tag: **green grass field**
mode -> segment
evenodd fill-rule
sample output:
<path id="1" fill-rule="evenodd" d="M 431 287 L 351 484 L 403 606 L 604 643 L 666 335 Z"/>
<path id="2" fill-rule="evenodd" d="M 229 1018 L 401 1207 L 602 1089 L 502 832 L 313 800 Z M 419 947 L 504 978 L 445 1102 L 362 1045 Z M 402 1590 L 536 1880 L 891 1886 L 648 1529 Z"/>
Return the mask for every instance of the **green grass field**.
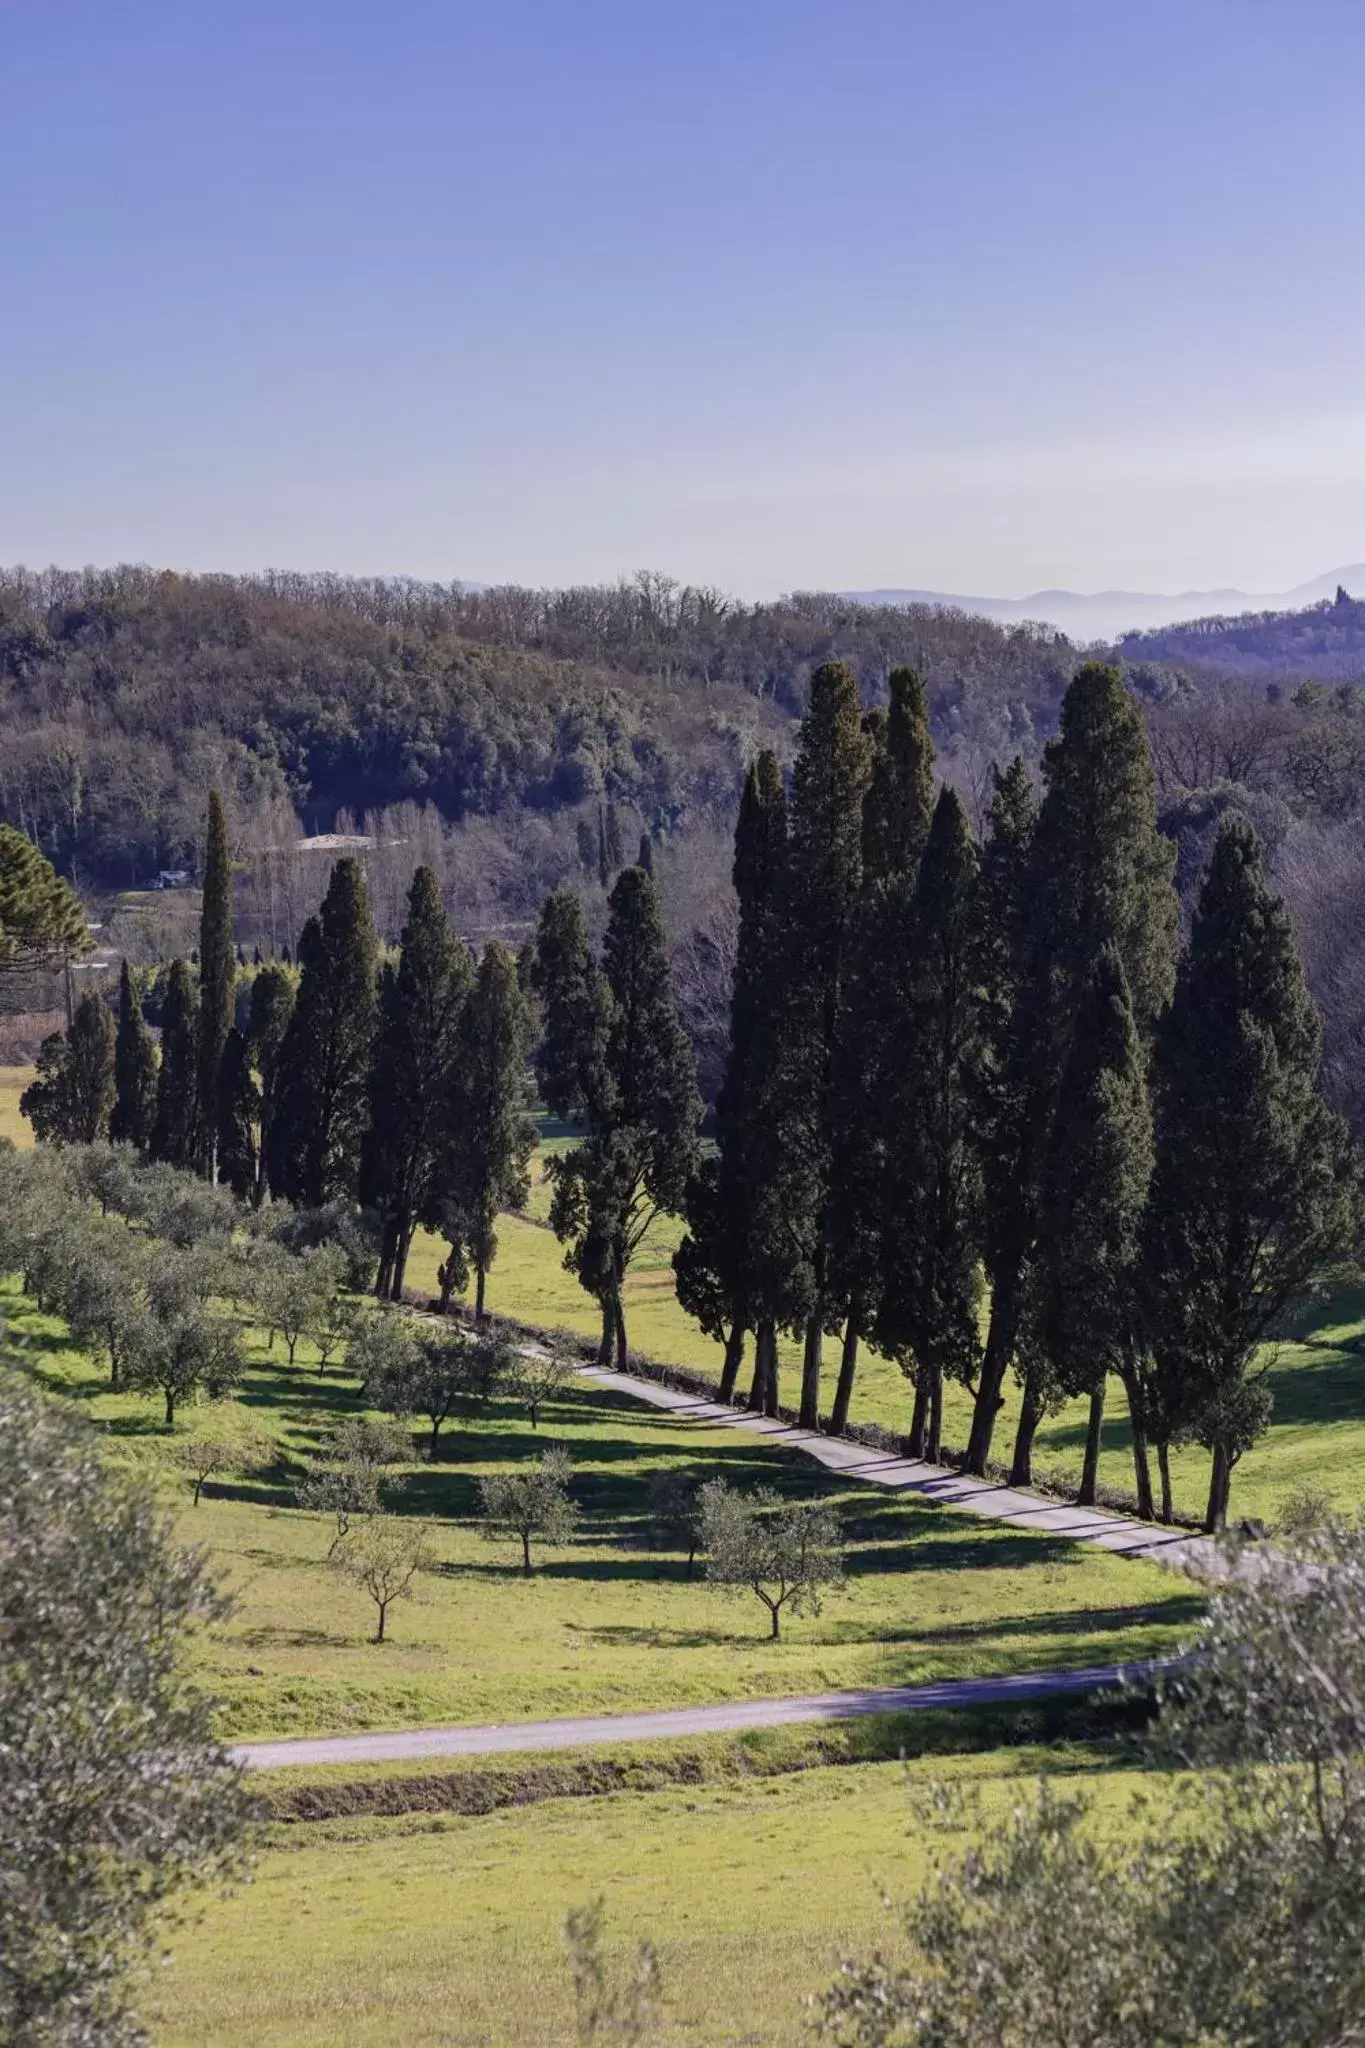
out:
<path id="1" fill-rule="evenodd" d="M 358 1407 L 356 1384 L 338 1373 L 320 1380 L 304 1359 L 292 1370 L 253 1333 L 252 1366 L 239 1405 L 279 1442 L 280 1464 L 258 1484 L 209 1488 L 197 1509 L 177 1482 L 181 1529 L 208 1547 L 238 1599 L 235 1617 L 201 1647 L 199 1671 L 224 1703 L 224 1730 L 265 1734 L 610 1711 L 1104 1661 L 1168 1648 L 1191 1623 L 1197 1606 L 1188 1587 L 1165 1572 L 1037 1533 L 1004 1529 L 902 1497 L 837 1483 L 795 1454 L 670 1418 L 630 1400 L 572 1386 L 543 1416 L 538 1433 L 506 1402 L 450 1435 L 447 1457 L 402 1471 L 395 1506 L 424 1517 L 435 1565 L 419 1582 L 421 1597 L 392 1611 L 388 1643 L 372 1644 L 373 1608 L 324 1561 L 331 1525 L 292 1507 L 291 1477 L 330 1421 Z M 840 1500 L 849 1544 L 849 1584 L 817 1615 L 790 1620 L 778 1645 L 767 1641 L 761 1604 L 686 1577 L 684 1561 L 649 1548 L 649 1477 L 675 1467 L 806 1495 L 829 1490 Z M 478 1523 L 477 1478 L 502 1463 L 532 1458 L 548 1442 L 570 1451 L 583 1518 L 572 1546 L 543 1554 L 531 1581 L 522 1577 L 517 1546 L 487 1544 Z M 160 1467 L 166 1445 L 158 1402 L 104 1391 L 102 1372 L 62 1345 L 61 1326 L 11 1294 L 12 1326 L 48 1383 L 82 1397 L 122 1454 Z"/>
<path id="2" fill-rule="evenodd" d="M 894 1944 L 896 1929 L 879 1900 L 909 1894 L 939 1838 L 925 1819 L 921 1798 L 932 1782 L 959 1780 L 979 1785 L 988 1812 L 1021 1795 L 1039 1767 L 1084 1770 L 1116 1826 L 1140 1780 L 1136 1773 L 1101 1770 L 1092 1752 L 1022 1752 L 1007 1755 L 830 1768 L 749 1785 L 613 1795 L 478 1816 L 329 1823 L 276 1835 L 253 1886 L 210 1907 L 176 1942 L 173 1963 L 159 1976 L 150 2013 L 164 2048 L 251 2043 L 253 2048 L 382 2048 L 442 2043 L 471 2048 L 555 2048 L 575 2039 L 570 1973 L 560 1930 L 568 1907 L 606 1897 L 608 1950 L 619 1969 L 640 1939 L 654 1940 L 661 1955 L 665 1996 L 660 2042 L 783 2048 L 809 2039 L 804 1999 L 829 1983 L 842 1956 Z M 1160 1796 L 1161 1782 L 1142 1777 L 1143 1790 Z"/>

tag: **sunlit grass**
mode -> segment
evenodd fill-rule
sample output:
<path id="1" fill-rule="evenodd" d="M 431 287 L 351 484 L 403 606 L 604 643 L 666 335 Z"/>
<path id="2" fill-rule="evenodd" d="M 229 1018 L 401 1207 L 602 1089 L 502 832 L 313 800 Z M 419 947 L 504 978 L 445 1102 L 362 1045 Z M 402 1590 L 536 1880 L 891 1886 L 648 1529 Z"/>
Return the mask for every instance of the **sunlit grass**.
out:
<path id="1" fill-rule="evenodd" d="M 978 1784 L 990 1812 L 1023 1793 L 1041 1755 L 1026 1753 L 845 1767 L 727 1788 L 620 1794 L 462 1818 L 331 1823 L 294 1831 L 267 1852 L 254 1886 L 225 1902 L 212 1901 L 202 1923 L 177 1939 L 174 1963 L 157 1981 L 157 2039 L 165 2044 L 251 2043 L 260 2048 L 456 2043 L 498 2048 L 558 2048 L 575 2037 L 570 1976 L 560 1929 L 568 1907 L 605 1895 L 610 1960 L 623 1968 L 636 1941 L 654 1940 L 662 1961 L 666 2003 L 660 2041 L 784 2048 L 809 2039 L 804 1999 L 830 1982 L 841 1956 L 895 1943 L 896 1926 L 880 1905 L 883 1888 L 903 1898 L 915 1887 L 933 1847 L 955 1848 L 929 1825 L 920 1797 L 935 1780 Z M 1082 1770 L 1116 1825 L 1139 1781 L 1136 1773 L 1100 1770 L 1088 1754 L 1052 1753 L 1051 1765 Z"/>
<path id="2" fill-rule="evenodd" d="M 725 1430 L 708 1430 L 585 1386 L 573 1386 L 545 1412 L 538 1432 L 506 1401 L 451 1434 L 448 1456 L 433 1464 L 417 1460 L 397 1477 L 394 1506 L 426 1521 L 435 1568 L 420 1579 L 421 1598 L 392 1610 L 386 1645 L 370 1642 L 375 1617 L 366 1597 L 325 1563 L 331 1524 L 291 1506 L 297 1474 L 331 1421 L 358 1408 L 356 1383 L 334 1372 L 320 1380 L 303 1353 L 292 1371 L 255 1336 L 241 1407 L 279 1443 L 280 1463 L 258 1483 L 210 1486 L 196 1509 L 182 1481 L 174 1495 L 183 1532 L 206 1544 L 237 1598 L 236 1615 L 200 1649 L 198 1669 L 223 1703 L 224 1729 L 268 1733 L 528 1718 L 928 1680 L 957 1674 L 1021 1671 L 1136 1657 L 1170 1647 L 1194 1619 L 1191 1591 L 1165 1572 L 1038 1533 L 1000 1528 L 907 1498 L 836 1482 L 799 1456 Z M 725 1594 L 650 1547 L 650 1476 L 672 1468 L 840 1499 L 849 1543 L 850 1585 L 817 1615 L 793 1619 L 771 1645 L 758 1601 Z M 517 1547 L 484 1542 L 478 1514 L 478 1476 L 537 1454 L 549 1442 L 569 1450 L 582 1522 L 572 1545 L 540 1554 L 532 1580 L 522 1578 Z M 11 1297 L 17 1332 L 48 1382 L 84 1396 L 117 1450 L 160 1470 L 167 1445 L 156 1401 L 105 1392 L 100 1369 L 61 1346 L 61 1327 Z"/>

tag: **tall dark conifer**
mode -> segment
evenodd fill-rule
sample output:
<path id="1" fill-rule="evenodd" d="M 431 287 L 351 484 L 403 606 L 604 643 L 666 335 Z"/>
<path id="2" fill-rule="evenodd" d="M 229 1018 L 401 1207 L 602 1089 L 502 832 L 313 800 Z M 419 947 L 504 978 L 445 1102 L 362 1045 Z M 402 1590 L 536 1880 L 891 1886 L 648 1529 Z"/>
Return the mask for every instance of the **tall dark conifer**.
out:
<path id="1" fill-rule="evenodd" d="M 751 1405 L 773 1412 L 777 1404 L 777 1326 L 784 1319 L 781 1286 L 787 1255 L 785 1230 L 766 1199 L 766 1179 L 771 1160 L 771 1134 L 762 1124 L 758 1110 L 773 1049 L 775 1011 L 770 978 L 774 937 L 774 912 L 786 856 L 787 834 L 785 796 L 776 755 L 761 752 L 746 777 L 736 829 L 732 876 L 739 906 L 739 929 L 732 987 L 729 1054 L 716 1108 L 717 1157 L 702 1162 L 688 1190 L 685 1208 L 688 1230 L 674 1260 L 680 1302 L 725 1349 L 720 1392 L 728 1401 L 736 1388 L 747 1331 L 756 1334 L 756 1360 Z"/>
<path id="2" fill-rule="evenodd" d="M 281 1051 L 271 1143 L 270 1180 L 272 1191 L 309 1207 L 357 1193 L 361 1149 L 369 1118 L 369 1083 L 377 1014 L 377 949 L 363 873 L 356 859 L 346 856 L 336 862 L 320 912 L 307 920 L 299 942 L 300 979 L 296 1003 Z"/>
<path id="3" fill-rule="evenodd" d="M 1175 848 L 1156 827 L 1154 778 L 1143 716 L 1114 668 L 1090 663 L 1078 672 L 1064 698 L 1059 735 L 1043 755 L 1046 790 L 1035 835 L 1030 910 L 1030 967 L 1016 1010 L 1022 1135 L 1015 1198 L 1023 1222 L 1019 1234 L 1025 1260 L 1034 1256 L 1042 1174 L 1065 1067 L 1095 962 L 1107 946 L 1116 950 L 1128 984 L 1135 1020 L 1145 1048 L 1173 987 L 1179 911 L 1172 883 Z M 1031 1474 L 1032 1440 L 1046 1400 L 1047 1359 L 1035 1336 L 1016 1322 L 1008 1349 L 1022 1358 L 1024 1395 L 1012 1469 L 1014 1483 L 1026 1483 Z M 1016 1315 L 1023 1315 L 1024 1299 L 1016 1270 L 1003 1297 Z M 1098 1409 L 1103 1389 L 1097 1386 L 1093 1398 Z"/>
<path id="4" fill-rule="evenodd" d="M 264 1201 L 268 1188 L 268 1168 L 273 1124 L 279 1097 L 280 1057 L 295 1003 L 295 979 L 289 970 L 277 964 L 261 965 L 252 984 L 247 1034 L 251 1066 L 257 1079 L 259 1101 L 256 1140 L 256 1175 L 250 1198 L 258 1206 Z"/>
<path id="5" fill-rule="evenodd" d="M 50 1035 L 40 1049 L 35 1079 L 22 1093 L 19 1106 L 40 1142 L 59 1144 L 93 1144 L 107 1136 L 114 1095 L 114 1024 L 106 1003 L 95 991 L 87 989 L 75 1008 L 73 1020 L 66 1032 Z"/>
<path id="6" fill-rule="evenodd" d="M 794 772 L 788 858 L 784 872 L 779 963 L 773 979 L 773 999 L 780 1005 L 778 1039 L 761 1113 L 770 1119 L 779 1152 L 767 1194 L 778 1203 L 789 1233 L 788 1296 L 805 1332 L 800 1414 L 802 1427 L 818 1428 L 823 1336 L 844 1319 L 835 1283 L 835 1140 L 840 1111 L 837 1054 L 855 945 L 862 874 L 862 811 L 870 764 L 854 675 L 845 665 L 831 661 L 815 671 Z"/>
<path id="7" fill-rule="evenodd" d="M 199 1130 L 202 1168 L 211 1178 L 214 1173 L 218 1126 L 219 1070 L 232 1021 L 235 954 L 231 872 L 225 815 L 219 792 L 213 789 L 209 798 L 199 946 L 200 972 L 198 1037 Z"/>
<path id="8" fill-rule="evenodd" d="M 126 959 L 121 964 L 118 1015 L 115 1045 L 115 1098 L 110 1120 L 110 1140 L 130 1144 L 142 1152 L 149 1144 L 156 1114 L 157 1064 L 155 1046 L 144 1018 L 138 991 Z"/>
<path id="9" fill-rule="evenodd" d="M 537 1128 L 527 1111 L 527 1064 L 533 1024 L 531 1008 L 520 986 L 515 958 L 507 947 L 494 940 L 484 950 L 472 988 L 464 1000 L 458 1022 L 451 1116 L 434 1177 L 434 1209 L 440 1216 L 458 1219 L 459 1243 L 475 1273 L 475 1320 L 484 1321 L 487 1274 L 497 1253 L 497 1216 L 523 1209 L 529 1193 L 528 1161 L 537 1141 Z"/>
<path id="10" fill-rule="evenodd" d="M 219 1180 L 243 1200 L 254 1200 L 259 1180 L 259 1145 L 261 1102 L 261 1087 L 253 1066 L 250 1035 L 234 1026 L 228 1033 L 218 1071 L 216 1168 Z"/>
<path id="11" fill-rule="evenodd" d="M 965 1467 L 979 1476 L 985 1476 L 1007 1371 L 1018 1355 L 1021 1284 L 1034 1229 L 1031 1093 L 1032 1052 L 1023 1000 L 1031 958 L 1032 850 L 1038 803 L 1023 760 L 1017 756 L 1004 774 L 996 771 L 978 887 L 978 982 L 982 995 L 982 1029 L 975 1124 L 983 1171 L 984 1262 L 991 1293 L 990 1315 Z"/>
<path id="12" fill-rule="evenodd" d="M 1156 1058 L 1157 1138 L 1143 1292 L 1159 1397 L 1168 1421 L 1192 1431 L 1213 1454 L 1206 1526 L 1215 1531 L 1225 1523 L 1232 1469 L 1267 1424 L 1270 1394 L 1256 1368 L 1257 1349 L 1280 1329 L 1320 1273 L 1357 1246 L 1361 1217 L 1358 1169 L 1344 1124 L 1317 1091 L 1322 1027 L 1303 982 L 1294 933 L 1283 904 L 1267 888 L 1255 833 L 1233 813 L 1220 828 Z"/>
<path id="13" fill-rule="evenodd" d="M 576 1055 L 568 1055 L 580 1078 L 562 1099 L 580 1102 L 589 1127 L 584 1142 L 549 1163 L 555 1189 L 550 1220 L 567 1247 L 566 1263 L 603 1307 L 602 1356 L 624 1363 L 628 1348 L 622 1289 L 626 1271 L 649 1225 L 660 1211 L 680 1212 L 694 1166 L 701 1109 L 690 1045 L 678 1019 L 670 987 L 663 920 L 653 879 L 638 866 L 624 869 L 612 888 L 600 975 L 578 963 L 568 983 L 599 991 L 591 1002 L 576 1009 L 587 1030 Z M 558 1004 L 547 1001 L 546 1034 L 560 1034 L 574 1019 L 557 1016 Z M 543 991 L 552 981 L 547 960 L 537 970 Z"/>
<path id="14" fill-rule="evenodd" d="M 830 1419 L 831 1430 L 841 1431 L 848 1422 L 860 1344 L 879 1296 L 884 1189 L 887 1165 L 884 1095 L 906 1050 L 903 1037 L 892 1052 L 898 1001 L 907 981 L 911 901 L 933 818 L 933 753 L 922 681 L 916 671 L 904 667 L 890 673 L 888 710 L 868 714 L 863 725 L 869 744 L 869 777 L 862 809 L 862 885 L 856 914 L 857 936 L 846 981 L 834 1060 L 834 1135 L 832 1152 L 831 1291 L 844 1322 L 840 1367 Z"/>
<path id="15" fill-rule="evenodd" d="M 160 1068 L 158 1074 L 155 1118 L 149 1150 L 153 1159 L 184 1168 L 192 1167 L 198 1156 L 199 1091 L 197 1007 L 189 965 L 178 958 L 171 965 L 162 1011 Z"/>
<path id="16" fill-rule="evenodd" d="M 379 1015 L 369 1096 L 369 1126 L 364 1142 L 361 1199 L 381 1216 L 381 1246 L 376 1292 L 383 1298 L 401 1299 L 408 1254 L 418 1220 L 430 1220 L 438 1163 L 448 1142 L 453 1110 L 461 1013 L 470 989 L 471 969 L 467 950 L 451 930 L 434 873 L 424 866 L 414 872 L 398 961 L 384 966 L 380 980 Z"/>
<path id="17" fill-rule="evenodd" d="M 881 1271 L 874 1327 L 880 1344 L 913 1374 L 916 1392 L 911 1434 L 911 1454 L 936 1461 L 940 1453 L 944 1378 L 973 1382 L 979 1365 L 980 1168 L 971 1129 L 981 1024 L 980 990 L 976 981 L 978 857 L 957 793 L 945 786 L 940 795 L 906 920 L 905 943 L 896 949 L 905 979 L 888 989 L 888 1053 L 883 1104 L 885 1155 L 882 1201 Z"/>
<path id="18" fill-rule="evenodd" d="M 1122 964 L 1112 946 L 1099 955 L 1074 1036 L 1044 1166 L 1038 1254 L 1034 1272 L 1038 1334 L 1056 1393 L 1091 1396 L 1091 1412 L 1078 1502 L 1092 1506 L 1096 1499 L 1104 1386 L 1110 1372 L 1119 1375 L 1128 1389 L 1140 1512 L 1151 1517 L 1152 1502 L 1140 1365 L 1138 1268 L 1153 1154 L 1145 1051 L 1135 1023 Z"/>

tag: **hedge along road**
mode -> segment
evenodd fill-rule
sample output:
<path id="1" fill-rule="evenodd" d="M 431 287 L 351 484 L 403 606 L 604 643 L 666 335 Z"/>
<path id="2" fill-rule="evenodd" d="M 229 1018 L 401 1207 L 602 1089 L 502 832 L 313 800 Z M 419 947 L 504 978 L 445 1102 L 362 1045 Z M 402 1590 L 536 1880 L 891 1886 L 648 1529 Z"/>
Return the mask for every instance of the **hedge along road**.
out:
<path id="1" fill-rule="evenodd" d="M 452 1726 L 351 1736 L 289 1739 L 233 1746 L 232 1755 L 248 1768 L 349 1764 L 557 1750 L 582 1746 L 712 1734 L 908 1711 L 998 1705 L 1090 1691 L 1150 1677 L 1161 1666 L 1139 1664 L 1088 1667 L 1066 1671 L 932 1682 L 919 1685 L 735 1702 L 692 1708 L 480 1726 Z M 603 1368 L 579 1367 L 581 1377 L 709 1428 L 724 1423 L 813 1457 L 831 1471 L 861 1483 L 878 1484 L 1010 1525 L 1035 1529 L 1185 1570 L 1216 1570 L 1219 1553 L 1212 1543 L 1123 1517 L 1047 1502 L 1032 1494 L 798 1428 Z"/>

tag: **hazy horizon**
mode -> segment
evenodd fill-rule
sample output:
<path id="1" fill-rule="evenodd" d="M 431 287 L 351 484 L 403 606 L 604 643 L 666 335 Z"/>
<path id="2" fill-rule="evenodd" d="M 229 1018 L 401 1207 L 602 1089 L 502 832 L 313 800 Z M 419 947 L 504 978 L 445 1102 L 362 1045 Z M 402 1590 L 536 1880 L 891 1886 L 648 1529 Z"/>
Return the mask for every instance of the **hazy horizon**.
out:
<path id="1" fill-rule="evenodd" d="M 484 581 L 597 582 L 646 563 L 753 598 L 795 587 L 1280 592 L 1365 554 L 1365 410 L 1357 389 L 1365 282 L 1351 261 L 1364 148 L 1354 106 L 1365 19 L 1349 5 L 1159 0 L 1138 18 L 1047 0 L 1024 15 L 996 0 L 954 6 L 756 0 L 640 10 L 609 0 L 570 10 L 546 0 L 397 0 L 381 17 L 351 0 L 251 0 L 219 16 L 146 0 L 113 11 L 21 10 L 7 25 L 8 117 L 0 159 L 17 194 L 4 234 L 10 319 L 0 337 L 0 559 L 30 563 L 141 560 L 202 571 L 285 565 Z"/>

